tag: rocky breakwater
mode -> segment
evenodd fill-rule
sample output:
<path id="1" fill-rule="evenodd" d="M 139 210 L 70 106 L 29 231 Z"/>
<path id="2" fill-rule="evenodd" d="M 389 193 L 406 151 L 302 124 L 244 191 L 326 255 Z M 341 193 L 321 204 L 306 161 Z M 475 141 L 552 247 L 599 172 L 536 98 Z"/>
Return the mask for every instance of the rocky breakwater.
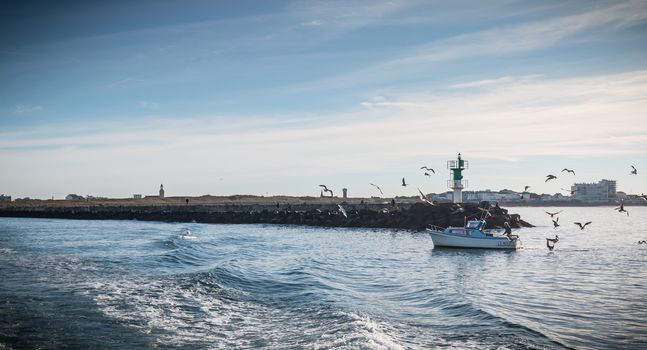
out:
<path id="1" fill-rule="evenodd" d="M 21 217 L 79 219 L 93 220 L 100 219 L 211 223 L 234 224 L 279 224 L 336 227 L 394 228 L 401 229 L 422 230 L 431 225 L 443 227 L 452 226 L 463 226 L 466 220 L 485 218 L 487 228 L 503 227 L 504 222 L 509 222 L 512 228 L 529 227 L 533 226 L 524 221 L 516 214 L 509 214 L 508 210 L 495 206 L 491 206 L 486 202 L 476 204 L 464 203 L 461 209 L 450 203 L 443 203 L 433 206 L 421 203 L 392 205 L 388 204 L 349 204 L 341 202 L 346 215 L 342 211 L 337 204 L 300 204 L 270 205 L 266 204 L 192 205 L 115 206 L 103 205 L 94 205 L 67 207 L 47 206 L 26 207 L 14 206 L 0 207 L 0 217 Z"/>

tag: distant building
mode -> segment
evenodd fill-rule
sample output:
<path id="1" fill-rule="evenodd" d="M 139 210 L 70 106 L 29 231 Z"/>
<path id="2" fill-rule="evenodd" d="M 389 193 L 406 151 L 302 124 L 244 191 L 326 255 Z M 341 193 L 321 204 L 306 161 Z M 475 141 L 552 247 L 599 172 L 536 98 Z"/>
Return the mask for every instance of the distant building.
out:
<path id="1" fill-rule="evenodd" d="M 140 199 L 142 198 L 142 194 L 133 194 L 133 198 L 136 199 Z"/>
<path id="2" fill-rule="evenodd" d="M 347 199 L 347 188 L 344 188 L 342 189 L 343 195 L 344 200 L 346 197 Z"/>
<path id="3" fill-rule="evenodd" d="M 11 196 L 6 195 L 2 194 L 1 196 L 0 194 L 0 202 L 4 202 L 6 201 L 10 202 L 12 198 Z"/>
<path id="4" fill-rule="evenodd" d="M 614 200 L 617 198 L 616 181 L 603 179 L 597 183 L 577 183 L 571 186 L 571 191 L 574 191 L 573 195 L 573 199 L 586 202 L 600 202 Z"/>
<path id="5" fill-rule="evenodd" d="M 82 196 L 75 194 L 68 194 L 65 198 L 65 200 L 72 201 L 83 200 L 86 199 Z"/>
<path id="6" fill-rule="evenodd" d="M 161 184 L 160 187 L 159 194 L 159 198 L 164 198 L 165 190 L 164 192 L 163 184 Z"/>

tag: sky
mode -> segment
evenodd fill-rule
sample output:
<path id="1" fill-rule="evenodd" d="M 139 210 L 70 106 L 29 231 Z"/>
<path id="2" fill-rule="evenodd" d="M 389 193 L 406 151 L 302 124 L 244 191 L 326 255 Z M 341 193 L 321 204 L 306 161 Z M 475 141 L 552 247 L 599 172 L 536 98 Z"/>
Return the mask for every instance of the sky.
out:
<path id="1" fill-rule="evenodd" d="M 449 172 L 445 164 L 460 152 L 470 165 L 464 174 L 469 190 L 522 190 L 527 184 L 536 193 L 557 193 L 577 182 L 617 181 L 619 191 L 647 194 L 647 1 L 396 1 L 369 0 L 329 1 L 4 1 L 0 15 L 0 192 L 16 197 L 61 198 L 70 193 L 121 198 L 137 193 L 155 195 L 163 182 L 167 196 L 231 195 L 236 194 L 318 196 L 321 183 L 340 193 L 346 187 L 351 197 L 379 195 L 369 183 L 379 184 L 387 197 L 446 191 Z M 420 166 L 433 167 L 437 173 L 426 177 Z M 548 173 L 558 175 L 557 181 L 543 182 Z M 576 170 L 576 176 L 561 171 L 564 167 Z M 399 186 L 403 176 L 411 186 Z M 633 164 L 639 175 L 629 175 Z"/>

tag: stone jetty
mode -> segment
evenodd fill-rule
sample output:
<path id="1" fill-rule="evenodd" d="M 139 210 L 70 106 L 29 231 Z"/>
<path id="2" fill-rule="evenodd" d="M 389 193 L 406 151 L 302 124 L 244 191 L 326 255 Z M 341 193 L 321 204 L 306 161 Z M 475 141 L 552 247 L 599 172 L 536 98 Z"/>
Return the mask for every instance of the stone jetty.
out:
<path id="1" fill-rule="evenodd" d="M 488 202 L 462 204 L 464 212 L 458 212 L 452 203 L 443 203 L 433 206 L 421 203 L 405 203 L 393 205 L 389 203 L 350 203 L 339 201 L 348 216 L 343 215 L 337 204 L 331 203 L 285 203 L 197 205 L 167 204 L 143 205 L 119 205 L 84 203 L 72 206 L 40 205 L 22 205 L 0 206 L 0 217 L 60 218 L 65 219 L 96 220 L 128 220 L 230 224 L 269 224 L 338 227 L 392 228 L 399 229 L 422 230 L 431 225 L 443 227 L 464 225 L 465 220 L 475 219 L 484 217 L 484 213 L 479 207 L 489 209 L 491 215 L 486 218 L 486 228 L 503 227 L 503 222 L 509 222 L 513 228 L 528 227 L 533 226 L 524 221 L 516 214 L 509 214 L 508 210 L 498 207 L 491 207 Z"/>

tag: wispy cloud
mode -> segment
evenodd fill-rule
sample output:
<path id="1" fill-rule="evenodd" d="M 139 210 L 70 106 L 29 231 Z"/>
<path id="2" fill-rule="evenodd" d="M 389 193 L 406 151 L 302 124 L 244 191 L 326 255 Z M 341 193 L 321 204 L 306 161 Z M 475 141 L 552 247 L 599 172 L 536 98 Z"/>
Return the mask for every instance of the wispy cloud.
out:
<path id="1" fill-rule="evenodd" d="M 318 81 L 291 87 L 295 91 L 310 89 L 327 89 L 351 86 L 368 82 L 403 78 L 428 69 L 443 62 L 471 58 L 493 57 L 523 53 L 546 48 L 590 30 L 615 30 L 647 22 L 647 3 L 639 1 L 628 1 L 611 6 L 590 10 L 581 14 L 541 20 L 518 25 L 498 27 L 482 31 L 456 36 L 419 45 L 403 55 L 359 70 Z"/>
<path id="2" fill-rule="evenodd" d="M 111 88 L 124 85 L 131 83 L 145 82 L 143 81 L 145 80 L 134 78 L 129 77 L 127 78 L 110 83 L 106 85 L 107 88 Z"/>
<path id="3" fill-rule="evenodd" d="M 22 105 L 16 105 L 14 108 L 14 113 L 19 114 L 26 114 L 39 111 L 42 111 L 44 108 L 40 106 L 32 105 L 24 105 L 20 104 Z"/>
<path id="4" fill-rule="evenodd" d="M 149 101 L 139 101 L 138 104 L 139 107 L 145 109 L 157 109 L 161 106 L 158 103 Z"/>

